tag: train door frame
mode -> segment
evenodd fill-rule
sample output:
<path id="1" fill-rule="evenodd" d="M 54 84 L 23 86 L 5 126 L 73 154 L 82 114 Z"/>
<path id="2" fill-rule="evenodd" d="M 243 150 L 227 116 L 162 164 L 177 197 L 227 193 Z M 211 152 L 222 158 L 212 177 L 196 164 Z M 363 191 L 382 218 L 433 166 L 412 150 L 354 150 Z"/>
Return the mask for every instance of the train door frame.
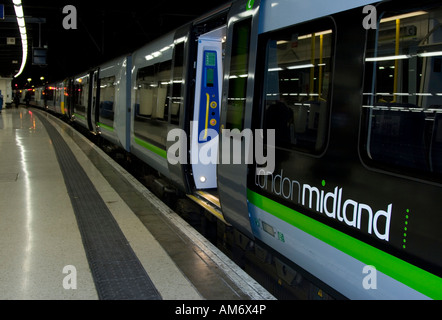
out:
<path id="1" fill-rule="evenodd" d="M 68 119 L 72 119 L 73 113 L 74 96 L 73 96 L 75 88 L 74 87 L 74 79 L 72 78 L 68 78 L 65 80 L 66 88 L 66 97 L 65 102 L 66 100 L 65 107 L 65 113 Z"/>
<path id="2" fill-rule="evenodd" d="M 124 147 L 126 151 L 131 152 L 131 115 L 132 117 L 131 108 L 131 97 L 132 93 L 131 84 L 131 76 L 132 76 L 131 72 L 133 64 L 132 61 L 132 56 L 131 54 L 126 57 L 126 66 L 124 75 L 126 83 L 125 84 L 125 93 L 126 91 L 124 104 L 125 116 L 125 136 Z"/>
<path id="3" fill-rule="evenodd" d="M 219 138 L 220 108 L 221 102 L 223 71 L 223 39 L 225 36 L 227 26 L 225 25 L 198 36 L 198 43 L 196 65 L 194 108 L 190 132 L 191 145 L 190 146 L 190 153 L 194 183 L 196 189 L 200 190 L 217 188 L 217 179 L 216 175 L 217 165 Z M 207 154 L 210 159 L 202 159 L 201 156 Z"/>
<path id="4" fill-rule="evenodd" d="M 178 41 L 184 40 L 183 83 L 181 97 L 183 101 L 179 115 L 179 123 L 173 123 L 169 118 L 169 127 L 172 129 L 176 128 L 181 129 L 183 136 L 178 138 L 180 142 L 186 141 L 180 145 L 180 150 L 186 150 L 186 155 L 179 155 L 186 160 L 174 165 L 169 162 L 169 167 L 172 180 L 188 194 L 196 194 L 194 191 L 195 186 L 190 156 L 188 149 L 190 145 L 190 137 L 191 127 L 190 123 L 193 119 L 195 99 L 195 88 L 196 72 L 197 50 L 198 38 L 202 35 L 219 28 L 227 25 L 227 19 L 231 4 L 227 4 L 188 25 L 183 27 L 176 32 L 175 37 L 175 48 Z M 168 141 L 167 149 L 176 143 L 175 141 Z M 219 207 L 219 203 L 215 200 L 215 207 Z"/>
<path id="5" fill-rule="evenodd" d="M 90 98 L 88 112 L 88 122 L 90 131 L 95 134 L 97 131 L 97 127 L 99 119 L 99 110 L 100 92 L 99 87 L 100 89 L 100 80 L 99 75 L 100 69 L 98 68 L 90 71 Z"/>
<path id="6" fill-rule="evenodd" d="M 72 105 L 72 120 L 79 124 L 87 130 L 89 130 L 88 117 L 90 107 L 90 103 L 92 95 L 91 77 L 91 73 L 92 72 L 88 71 L 77 75 L 72 79 L 73 89 L 72 96 L 73 100 Z M 82 97 L 84 91 L 87 87 L 87 99 L 85 96 L 84 106 L 83 101 L 78 100 Z M 87 80 L 87 84 L 85 83 L 85 79 Z M 81 111 L 78 110 L 81 109 Z M 84 107 L 84 112 L 83 108 Z"/>
<path id="7" fill-rule="evenodd" d="M 89 82 L 88 84 L 89 88 L 88 95 L 88 100 L 86 112 L 86 119 L 87 129 L 90 131 L 92 131 L 92 127 L 91 110 L 92 100 L 93 92 L 92 94 L 93 88 L 93 73 L 91 70 L 88 74 L 89 78 Z"/>
<path id="8" fill-rule="evenodd" d="M 190 84 L 191 71 L 189 72 L 191 61 L 190 63 L 189 55 L 191 23 L 182 27 L 175 32 L 174 39 L 174 44 L 172 64 L 171 87 L 168 95 L 171 99 L 170 103 L 171 107 L 174 103 L 178 104 L 176 119 L 172 119 L 173 115 L 173 111 L 169 112 L 168 132 L 172 132 L 172 130 L 179 129 L 175 131 L 180 133 L 179 139 L 180 147 L 178 152 L 185 152 L 184 155 L 179 154 L 180 157 L 185 157 L 186 161 L 180 162 L 175 164 L 168 161 L 168 167 L 170 175 L 170 179 L 182 190 L 188 194 L 191 193 L 191 187 L 187 178 L 187 150 L 188 142 L 186 137 L 182 132 L 189 132 L 190 122 L 188 114 L 185 110 L 187 104 L 188 94 L 189 90 L 185 90 L 186 84 Z M 177 142 L 167 139 L 166 144 L 166 148 L 169 152 L 170 148 Z M 180 73 L 179 65 L 182 69 Z"/>
<path id="9" fill-rule="evenodd" d="M 224 129 L 231 129 L 227 124 L 229 107 L 228 109 L 228 104 L 230 69 L 232 61 L 232 44 L 234 27 L 239 23 L 251 19 L 249 43 L 249 55 L 247 65 L 248 70 L 246 88 L 245 104 L 243 114 L 242 129 L 250 129 L 252 124 L 252 113 L 254 89 L 254 77 L 257 49 L 257 38 L 259 22 L 259 13 L 260 1 L 255 0 L 252 7 L 247 6 L 240 2 L 236 2 L 232 7 L 228 19 L 227 42 L 224 66 L 225 70 L 224 75 L 221 115 L 221 127 L 223 142 L 219 144 L 219 153 L 221 156 L 225 152 L 229 152 L 230 156 L 229 162 L 225 163 L 221 161 L 217 168 L 219 201 L 222 205 L 222 211 L 225 219 L 246 235 L 252 239 L 254 238 L 248 213 L 247 192 L 247 178 L 248 166 L 246 159 L 242 159 L 241 164 L 235 164 L 233 152 L 223 150 L 224 139 L 229 139 L 229 148 L 236 143 L 241 145 L 242 154 L 246 155 L 246 144 L 242 134 L 224 137 Z"/>

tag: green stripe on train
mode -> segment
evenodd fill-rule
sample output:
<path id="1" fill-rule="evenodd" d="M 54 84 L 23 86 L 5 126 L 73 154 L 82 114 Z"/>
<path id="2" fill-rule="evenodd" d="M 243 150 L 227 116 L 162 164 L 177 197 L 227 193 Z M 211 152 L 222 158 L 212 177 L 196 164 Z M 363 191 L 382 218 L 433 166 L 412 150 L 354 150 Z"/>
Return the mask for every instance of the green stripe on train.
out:
<path id="1" fill-rule="evenodd" d="M 314 237 L 328 244 L 362 262 L 365 264 L 375 266 L 377 270 L 385 274 L 433 299 L 442 299 L 442 278 L 428 272 L 352 237 L 317 221 L 283 205 L 256 193 L 248 189 L 248 199 L 253 205 L 282 220 L 300 229 Z"/>
<path id="2" fill-rule="evenodd" d="M 134 139 L 137 144 L 151 151 L 165 159 L 167 159 L 167 151 L 151 144 L 143 140 L 136 137 Z"/>
<path id="3" fill-rule="evenodd" d="M 77 113 L 74 113 L 74 116 L 84 120 L 86 120 L 85 116 L 81 115 Z"/>
<path id="4" fill-rule="evenodd" d="M 103 124 L 105 123 L 98 122 L 97 124 L 101 127 L 109 131 L 113 131 L 112 132 L 114 131 L 114 127 L 113 127 L 109 125 Z"/>

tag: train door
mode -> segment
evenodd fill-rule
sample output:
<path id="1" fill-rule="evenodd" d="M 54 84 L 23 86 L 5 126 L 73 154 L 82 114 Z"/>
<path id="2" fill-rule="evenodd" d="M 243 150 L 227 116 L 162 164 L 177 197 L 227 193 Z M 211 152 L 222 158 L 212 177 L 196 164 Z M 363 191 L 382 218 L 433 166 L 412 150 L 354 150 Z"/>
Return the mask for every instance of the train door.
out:
<path id="1" fill-rule="evenodd" d="M 81 125 L 81 126 L 90 130 L 89 121 L 88 122 L 89 107 L 92 95 L 91 90 L 90 80 L 90 75 L 91 74 L 87 73 L 76 76 L 73 82 L 73 118 L 75 122 Z"/>
<path id="2" fill-rule="evenodd" d="M 96 127 L 99 119 L 98 116 L 99 109 L 97 105 L 99 102 L 100 97 L 99 96 L 100 93 L 99 88 L 100 88 L 99 69 L 97 69 L 92 71 L 90 75 L 91 81 L 90 99 L 88 111 L 88 122 L 89 130 L 94 133 L 96 132 Z"/>
<path id="3" fill-rule="evenodd" d="M 218 167 L 218 188 L 219 200 L 222 205 L 222 209 L 225 220 L 250 237 L 253 238 L 248 212 L 247 193 L 247 177 L 249 157 L 252 156 L 250 147 L 253 140 L 245 135 L 251 127 L 252 115 L 254 73 L 256 56 L 257 44 L 259 1 L 248 2 L 247 7 L 242 3 L 238 2 L 233 5 L 229 15 L 225 61 L 225 71 L 223 87 L 223 95 L 221 115 L 222 141 L 220 145 L 220 163 Z"/>
<path id="4" fill-rule="evenodd" d="M 184 110 L 188 96 L 185 84 L 187 79 L 190 62 L 188 60 L 189 37 L 191 30 L 191 25 L 187 25 L 176 31 L 174 38 L 173 60 L 171 84 L 169 94 L 169 118 L 168 133 L 176 133 L 175 139 L 168 137 L 166 144 L 167 149 L 174 157 L 182 159 L 180 161 L 172 162 L 168 154 L 168 168 L 171 180 L 183 190 L 187 193 L 191 193 L 191 188 L 186 174 L 187 172 L 188 140 L 185 132 L 189 132 L 188 125 L 189 121 L 184 117 L 188 116 Z M 178 144 L 178 147 L 173 148 Z"/>
<path id="5" fill-rule="evenodd" d="M 73 115 L 74 101 L 74 93 L 75 89 L 74 84 L 74 79 L 70 78 L 65 81 L 65 85 L 67 89 L 66 103 L 65 108 L 66 116 L 67 114 L 68 119 L 71 119 Z"/>
<path id="6" fill-rule="evenodd" d="M 225 26 L 201 35 L 198 39 L 194 107 L 193 120 L 191 123 L 191 145 L 190 152 L 193 176 L 196 190 L 217 188 L 217 178 L 216 173 L 218 158 L 218 151 L 220 120 L 220 111 L 223 73 L 222 50 L 223 41 L 226 31 Z"/>

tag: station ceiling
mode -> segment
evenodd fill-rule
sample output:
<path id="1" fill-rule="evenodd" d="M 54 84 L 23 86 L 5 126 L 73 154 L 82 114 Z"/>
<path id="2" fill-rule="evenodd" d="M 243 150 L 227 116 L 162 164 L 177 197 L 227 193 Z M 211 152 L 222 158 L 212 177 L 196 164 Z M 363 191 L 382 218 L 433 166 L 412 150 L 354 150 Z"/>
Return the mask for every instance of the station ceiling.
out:
<path id="1" fill-rule="evenodd" d="M 111 59 L 131 52 L 152 40 L 228 2 L 223 0 L 215 1 L 152 0 L 116 2 L 100 0 L 50 0 L 22 0 L 23 8 L 27 29 L 29 50 L 27 64 L 22 75 L 13 81 L 21 87 L 25 85 L 28 78 L 32 78 L 35 85 L 39 85 L 40 77 L 44 77 L 46 81 L 54 81 L 79 72 Z M 22 48 L 20 36 L 12 0 L 0 0 L 0 4 L 4 5 L 5 19 L 0 21 L 0 77 L 13 77 L 20 68 L 22 57 Z M 63 13 L 63 8 L 67 5 L 73 5 L 77 11 L 77 29 L 64 29 L 63 20 L 69 15 Z M 32 50 L 39 47 L 47 47 L 47 66 L 32 65 Z"/>

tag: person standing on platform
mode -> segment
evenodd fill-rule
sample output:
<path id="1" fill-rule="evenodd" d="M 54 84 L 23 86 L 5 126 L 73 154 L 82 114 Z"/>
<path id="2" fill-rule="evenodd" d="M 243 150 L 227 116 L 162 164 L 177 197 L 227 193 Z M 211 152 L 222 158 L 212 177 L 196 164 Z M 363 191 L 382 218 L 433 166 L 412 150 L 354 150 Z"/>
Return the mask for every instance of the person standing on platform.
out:
<path id="1" fill-rule="evenodd" d="M 20 95 L 18 89 L 15 94 L 14 99 L 15 107 L 17 108 L 19 107 L 20 99 Z"/>
<path id="2" fill-rule="evenodd" d="M 26 108 L 27 107 L 29 107 L 31 96 L 29 91 L 27 91 L 25 95 Z"/>

